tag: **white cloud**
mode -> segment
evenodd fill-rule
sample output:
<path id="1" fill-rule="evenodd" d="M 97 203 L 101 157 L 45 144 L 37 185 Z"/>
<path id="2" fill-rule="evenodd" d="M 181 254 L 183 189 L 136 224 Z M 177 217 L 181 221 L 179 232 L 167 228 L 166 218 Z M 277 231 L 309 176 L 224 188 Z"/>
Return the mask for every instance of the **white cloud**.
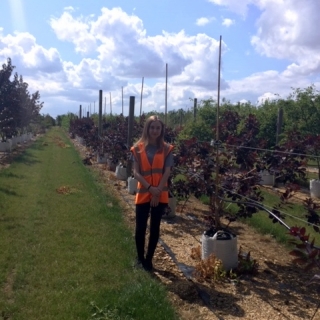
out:
<path id="1" fill-rule="evenodd" d="M 90 39 L 96 39 L 96 50 L 98 56 L 93 66 L 100 75 L 95 75 L 96 80 L 102 77 L 102 73 L 116 77 L 137 78 L 145 77 L 150 78 L 163 78 L 165 74 L 165 64 L 169 64 L 169 74 L 174 80 L 175 84 L 191 84 L 201 86 L 210 86 L 214 85 L 212 73 L 217 73 L 218 42 L 202 33 L 195 36 L 187 36 L 184 31 L 176 33 L 170 33 L 164 32 L 160 35 L 152 37 L 147 36 L 141 20 L 136 15 L 129 15 L 119 8 L 108 9 L 103 8 L 99 17 L 86 22 L 84 18 L 74 18 L 70 14 L 63 13 L 61 17 L 54 20 L 52 27 L 57 31 L 58 26 L 69 24 L 70 28 L 64 28 L 64 33 L 59 37 L 71 42 L 78 48 L 78 42 L 80 37 L 84 43 L 90 43 Z M 76 85 L 80 85 L 79 81 L 74 77 Z M 73 69 L 73 73 L 77 73 L 77 69 Z"/>
<path id="2" fill-rule="evenodd" d="M 320 39 L 317 27 L 318 23 L 320 8 L 320 2 L 315 0 L 306 1 L 294 0 L 209 0 L 211 2 L 217 5 L 226 7 L 230 10 L 246 17 L 249 5 L 254 5 L 260 10 L 261 14 L 256 23 L 257 31 L 255 35 L 251 37 L 251 42 L 256 51 L 260 54 L 269 57 L 280 59 L 287 59 L 293 63 L 287 70 L 288 74 L 297 73 L 307 75 L 315 74 L 320 72 L 320 57 L 319 53 L 320 47 Z"/>
<path id="3" fill-rule="evenodd" d="M 261 1 L 263 2 L 264 0 L 207 0 L 210 2 L 220 6 L 224 6 L 228 8 L 229 10 L 238 14 L 244 17 L 247 15 L 247 9 L 248 5 L 254 3 L 258 3 Z"/>
<path id="4" fill-rule="evenodd" d="M 262 95 L 257 98 L 257 104 L 260 105 L 264 103 L 265 101 L 269 101 L 276 100 L 278 97 L 279 96 L 275 94 L 270 92 L 266 92 L 262 94 Z"/>
<path id="5" fill-rule="evenodd" d="M 221 96 L 226 97 L 233 102 L 241 101 L 243 98 L 254 104 L 260 103 L 262 99 L 276 97 L 281 97 L 285 99 L 292 91 L 292 87 L 299 88 L 305 88 L 311 84 L 309 78 L 301 75 L 293 74 L 288 75 L 288 71 L 287 69 L 282 72 L 271 70 L 255 73 L 245 78 L 237 80 L 232 80 L 228 82 L 229 86 L 227 89 L 221 91 Z M 318 89 L 320 86 L 320 82 L 315 81 L 315 85 Z"/>
<path id="6" fill-rule="evenodd" d="M 320 1 L 310 1 L 307 3 L 296 0 L 286 0 L 278 3 L 271 1 L 265 4 L 263 12 L 257 22 L 258 31 L 251 41 L 257 52 L 268 57 L 283 59 L 287 59 L 293 62 L 288 68 L 287 73 L 290 74 L 297 73 L 307 75 L 315 74 L 320 72 L 320 57 L 319 53 L 320 47 L 320 38 L 316 27 L 319 21 Z"/>
<path id="7" fill-rule="evenodd" d="M 163 57 L 168 56 L 168 52 L 173 51 L 178 59 L 172 60 L 172 63 L 169 62 L 169 74 L 171 78 L 170 81 L 175 85 L 179 85 L 184 86 L 189 85 L 207 88 L 211 88 L 215 86 L 217 77 L 219 42 L 216 40 L 204 34 L 198 34 L 194 36 L 188 36 L 182 31 L 176 34 L 163 33 L 163 36 L 158 36 L 153 38 L 149 38 L 150 45 L 155 48 Z M 223 44 L 223 51 L 227 47 Z M 179 64 L 180 56 L 183 59 Z"/>
<path id="8" fill-rule="evenodd" d="M 136 15 L 129 15 L 119 8 L 109 9 L 103 8 L 99 17 L 74 17 L 72 11 L 69 7 L 60 17 L 52 18 L 50 22 L 51 26 L 60 40 L 71 42 L 74 46 L 76 51 L 81 53 L 82 57 L 79 63 L 62 61 L 57 50 L 53 48 L 47 49 L 40 46 L 32 35 L 25 33 L 3 36 L 0 30 L 0 58 L 4 63 L 6 58 L 10 56 L 17 68 L 25 77 L 33 91 L 41 89 L 42 98 L 51 99 L 64 96 L 67 105 L 76 102 L 97 100 L 97 94 L 100 89 L 112 91 L 114 103 L 119 106 L 121 99 L 121 87 L 125 88 L 126 95 L 130 94 L 140 97 L 141 77 L 144 76 L 146 81 L 154 78 L 152 87 L 145 83 L 144 90 L 144 105 L 149 111 L 157 109 L 164 105 L 165 89 L 165 65 L 168 64 L 169 80 L 168 92 L 169 110 L 175 107 L 180 108 L 182 98 L 183 103 L 198 92 L 200 98 L 205 96 L 206 88 L 215 88 L 217 80 L 218 41 L 204 34 L 189 36 L 183 31 L 176 33 L 165 32 L 156 36 L 147 36 L 141 20 Z M 228 87 L 224 81 L 221 87 Z M 132 77 L 132 83 L 127 81 Z"/>
<path id="9" fill-rule="evenodd" d="M 225 27 L 229 27 L 235 23 L 235 21 L 231 19 L 227 18 L 223 19 L 222 25 L 227 26 Z"/>
<path id="10" fill-rule="evenodd" d="M 205 17 L 200 17 L 202 18 L 198 18 L 196 21 L 196 25 L 200 26 L 204 26 L 208 24 L 214 20 L 214 18 L 213 17 L 209 18 Z"/>
<path id="11" fill-rule="evenodd" d="M 309 77 L 313 77 L 319 74 L 320 70 L 320 38 L 317 28 L 320 9 L 320 2 L 316 0 L 307 1 L 293 0 L 208 0 L 216 5 L 223 6 L 236 13 L 246 18 L 249 5 L 252 5 L 259 9 L 260 15 L 257 19 L 256 24 L 256 32 L 251 38 L 251 43 L 258 54 L 271 58 L 286 60 L 290 62 L 285 70 L 280 74 L 281 78 L 277 79 L 290 87 L 298 82 L 307 84 Z"/>
<path id="12" fill-rule="evenodd" d="M 87 53 L 93 51 L 96 47 L 96 40 L 94 36 L 90 32 L 90 21 L 85 21 L 85 19 L 81 17 L 74 19 L 70 12 L 64 12 L 60 18 L 51 18 L 50 24 L 56 35 L 59 40 L 72 42 L 75 46 L 76 52 Z"/>
<path id="13" fill-rule="evenodd" d="M 16 65 L 22 75 L 28 75 L 33 74 L 35 75 L 42 72 L 47 73 L 54 73 L 62 70 L 62 62 L 58 51 L 54 48 L 46 49 L 36 43 L 36 39 L 30 33 L 16 33 L 12 35 L 3 36 L 0 32 L 0 60 L 5 60 L 10 57 L 13 61 L 13 65 Z"/>
<path id="14" fill-rule="evenodd" d="M 68 7 L 64 7 L 64 11 L 73 12 L 76 10 L 71 6 L 66 6 Z"/>

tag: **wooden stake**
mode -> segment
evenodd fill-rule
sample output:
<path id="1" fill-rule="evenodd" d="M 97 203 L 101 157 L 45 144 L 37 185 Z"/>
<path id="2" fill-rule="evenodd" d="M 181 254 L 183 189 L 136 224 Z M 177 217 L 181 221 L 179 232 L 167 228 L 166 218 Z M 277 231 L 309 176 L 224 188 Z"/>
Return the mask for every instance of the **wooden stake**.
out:
<path id="1" fill-rule="evenodd" d="M 122 115 L 124 115 L 123 102 L 123 85 L 122 88 Z"/>
<path id="2" fill-rule="evenodd" d="M 165 93 L 165 124 L 167 127 L 167 90 L 168 74 L 168 65 L 166 62 L 166 78 Z"/>
<path id="3" fill-rule="evenodd" d="M 142 111 L 142 103 L 143 91 L 144 77 L 142 77 L 142 84 L 141 91 L 140 106 L 140 117 L 141 119 Z"/>
<path id="4" fill-rule="evenodd" d="M 220 80 L 221 58 L 221 45 L 222 37 L 220 34 L 219 51 L 219 55 L 218 76 L 218 87 L 217 100 L 216 121 L 216 170 L 215 185 L 216 183 L 215 190 L 215 221 L 215 226 L 216 228 L 220 228 L 220 204 L 221 202 L 218 197 L 219 189 L 220 178 L 219 173 L 219 119 L 220 97 Z"/>

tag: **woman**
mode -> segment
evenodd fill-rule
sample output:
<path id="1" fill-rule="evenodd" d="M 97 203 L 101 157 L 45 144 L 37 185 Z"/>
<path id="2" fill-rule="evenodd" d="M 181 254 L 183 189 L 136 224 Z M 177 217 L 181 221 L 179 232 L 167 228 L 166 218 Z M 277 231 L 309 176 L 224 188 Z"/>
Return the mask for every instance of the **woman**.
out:
<path id="1" fill-rule="evenodd" d="M 152 261 L 159 237 L 161 219 L 168 204 L 168 190 L 167 183 L 173 163 L 173 159 L 172 152 L 173 146 L 164 142 L 164 123 L 156 116 L 151 116 L 146 120 L 143 131 L 142 136 L 138 141 L 131 149 L 133 155 L 134 165 L 133 167 L 134 175 L 138 182 L 137 191 L 135 200 L 136 208 L 136 224 L 135 237 L 137 253 L 137 265 L 141 265 L 147 271 L 152 271 L 153 267 Z M 150 232 L 148 246 L 146 256 L 144 256 L 145 240 L 149 212 L 150 210 Z"/>

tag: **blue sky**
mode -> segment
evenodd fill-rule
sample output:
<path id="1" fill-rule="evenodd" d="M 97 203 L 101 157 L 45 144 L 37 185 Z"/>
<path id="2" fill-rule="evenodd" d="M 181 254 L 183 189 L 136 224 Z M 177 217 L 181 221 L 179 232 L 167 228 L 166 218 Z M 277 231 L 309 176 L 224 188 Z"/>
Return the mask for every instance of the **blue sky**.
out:
<path id="1" fill-rule="evenodd" d="M 111 95 L 112 112 L 119 114 L 122 108 L 122 86 L 124 95 L 124 115 L 128 114 L 129 96 L 136 96 L 136 114 L 139 113 L 142 76 L 144 80 L 142 106 L 144 112 L 165 110 L 165 67 L 168 63 L 168 110 L 192 107 L 191 99 L 196 98 L 200 101 L 217 95 L 219 37 L 222 36 L 221 96 L 234 103 L 249 101 L 257 105 L 265 99 L 286 98 L 297 87 L 303 88 L 313 84 L 320 90 L 320 34 L 317 30 L 320 0 L 163 0 L 159 1 L 141 0 L 107 0 L 83 1 L 69 0 L 42 1 L 34 0 L 0 0 L 0 63 L 4 64 L 9 56 L 19 73 L 29 85 L 29 92 L 39 91 L 45 107 L 40 112 L 54 117 L 69 112 L 78 112 L 80 103 L 86 110 L 98 106 L 99 89 L 103 90 L 105 111 L 109 112 Z"/>

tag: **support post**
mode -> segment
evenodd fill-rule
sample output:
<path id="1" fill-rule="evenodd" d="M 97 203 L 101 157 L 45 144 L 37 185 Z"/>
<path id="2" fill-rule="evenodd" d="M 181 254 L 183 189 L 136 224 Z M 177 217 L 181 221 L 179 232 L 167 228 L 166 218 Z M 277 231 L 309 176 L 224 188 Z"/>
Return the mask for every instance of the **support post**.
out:
<path id="1" fill-rule="evenodd" d="M 220 137 L 219 134 L 219 122 L 220 94 L 220 81 L 221 59 L 221 46 L 222 38 L 220 35 L 219 50 L 219 54 L 218 75 L 218 87 L 217 100 L 216 121 L 216 170 L 215 175 L 216 173 L 215 182 L 215 191 L 214 204 L 211 196 L 210 202 L 210 206 L 215 209 L 214 212 L 215 228 L 218 229 L 220 228 L 220 205 L 221 201 L 218 197 L 219 191 L 220 176 L 219 175 L 219 142 Z"/>
<path id="2" fill-rule="evenodd" d="M 122 87 L 122 114 L 124 117 L 124 113 L 123 102 L 123 85 Z"/>
<path id="3" fill-rule="evenodd" d="M 142 77 L 142 85 L 141 90 L 140 105 L 140 120 L 141 122 L 142 109 L 142 105 L 143 91 L 144 77 Z"/>
<path id="4" fill-rule="evenodd" d="M 166 62 L 166 78 L 165 93 L 165 124 L 167 127 L 167 90 L 168 74 L 168 65 Z"/>
<path id="5" fill-rule="evenodd" d="M 102 134 L 102 98 L 103 100 L 102 94 L 102 90 L 99 90 L 99 109 L 98 126 L 98 132 L 100 138 Z"/>
<path id="6" fill-rule="evenodd" d="M 133 143 L 132 134 L 134 122 L 134 114 L 135 102 L 135 98 L 134 96 L 130 96 L 129 112 L 128 125 L 128 132 L 127 143 L 128 153 Z M 131 161 L 127 161 L 127 177 L 130 177 L 132 173 L 132 163 Z M 128 181 L 126 181 L 126 186 L 128 183 Z"/>
<path id="7" fill-rule="evenodd" d="M 278 145 L 279 141 L 279 137 L 282 132 L 283 118 L 283 110 L 281 106 L 278 111 L 277 125 L 276 140 L 276 145 Z"/>
<path id="8" fill-rule="evenodd" d="M 111 95 L 111 91 L 110 93 L 110 115 L 112 115 L 112 104 Z"/>

